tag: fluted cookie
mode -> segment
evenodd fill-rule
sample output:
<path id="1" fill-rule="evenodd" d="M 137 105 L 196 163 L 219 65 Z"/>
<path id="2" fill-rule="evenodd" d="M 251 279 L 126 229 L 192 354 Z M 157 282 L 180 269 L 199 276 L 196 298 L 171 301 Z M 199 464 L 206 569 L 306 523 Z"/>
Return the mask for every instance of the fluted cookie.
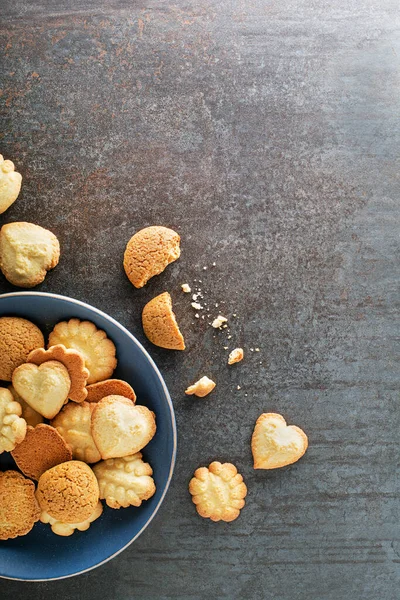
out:
<path id="1" fill-rule="evenodd" d="M 101 460 L 101 455 L 94 442 L 91 431 L 91 416 L 95 405 L 85 402 L 78 404 L 69 401 L 65 406 L 51 422 L 52 426 L 56 428 L 58 432 L 70 446 L 72 448 L 73 458 L 88 463 L 94 463 Z"/>
<path id="2" fill-rule="evenodd" d="M 181 350 L 185 350 L 185 344 L 183 336 L 179 329 L 175 315 L 172 309 L 172 301 L 169 292 L 164 292 L 148 302 L 143 309 L 142 316 L 142 323 L 144 332 L 149 341 L 157 346 L 168 349 Z"/>
<path id="3" fill-rule="evenodd" d="M 30 531 L 35 523 L 39 520 L 40 510 L 35 497 L 35 488 L 34 483 L 16 471 L 8 470 L 10 471 L 0 472 L 0 540 L 5 540 L 14 538 L 25 535 Z"/>
<path id="4" fill-rule="evenodd" d="M 45 279 L 47 272 L 58 264 L 60 253 L 60 248 L 58 239 L 52 232 L 32 223 L 24 222 L 16 222 L 3 225 L 0 231 L 0 268 L 7 280 L 15 286 L 29 288 L 38 285 Z"/>
<path id="5" fill-rule="evenodd" d="M 235 520 L 239 515 L 241 510 L 245 504 L 245 498 L 247 494 L 247 488 L 241 476 L 234 465 L 229 463 L 222 463 L 215 461 L 210 464 L 209 467 L 202 467 L 196 470 L 189 484 L 189 492 L 191 493 L 193 502 L 199 515 L 205 518 L 209 518 L 213 521 L 224 521 L 229 522 Z"/>
<path id="6" fill-rule="evenodd" d="M 40 348 L 31 352 L 28 357 L 27 362 L 39 365 L 51 360 L 55 360 L 63 364 L 68 371 L 70 377 L 71 383 L 70 389 L 68 395 L 69 399 L 78 403 L 84 401 L 87 395 L 86 383 L 89 376 L 89 372 L 85 365 L 85 360 L 82 354 L 78 351 L 74 349 L 67 349 L 64 345 L 60 344 L 51 346 L 48 350 Z"/>
<path id="7" fill-rule="evenodd" d="M 43 423 L 37 425 L 35 428 L 28 426 L 25 438 L 22 442 L 17 445 L 11 453 L 19 469 L 28 477 L 32 479 L 38 480 L 43 473 L 54 466 L 67 461 L 70 461 L 72 457 L 72 452 L 70 447 L 54 427 Z"/>
<path id="8" fill-rule="evenodd" d="M 39 480 L 36 495 L 41 511 L 47 513 L 60 522 L 73 524 L 87 520 L 93 513 L 99 500 L 99 490 L 97 480 L 91 468 L 86 464 L 80 461 L 69 461 L 58 465 L 43 473 Z"/>
<path id="9" fill-rule="evenodd" d="M 112 374 L 117 365 L 115 344 L 107 337 L 105 332 L 99 329 L 91 322 L 73 318 L 68 321 L 58 322 L 49 336 L 48 347 L 61 344 L 68 348 L 75 349 L 83 355 L 86 367 L 89 371 L 88 384 L 95 383 L 109 378 Z"/>
<path id="10" fill-rule="evenodd" d="M 117 379 L 108 379 L 103 381 L 87 386 L 87 402 L 98 402 L 103 398 L 110 395 L 115 395 L 122 396 L 129 399 L 134 403 L 136 402 L 136 395 L 132 387 L 125 381 Z"/>
<path id="11" fill-rule="evenodd" d="M 295 463 L 303 456 L 307 449 L 308 445 L 308 439 L 305 433 L 299 427 L 291 425 L 287 425 L 285 420 L 281 415 L 273 413 L 264 413 L 257 420 L 253 434 L 251 444 L 255 469 L 274 469 Z"/>
<path id="12" fill-rule="evenodd" d="M 46 524 L 50 524 L 52 531 L 57 535 L 65 537 L 72 535 L 76 530 L 85 531 L 90 527 L 91 523 L 100 517 L 103 511 L 102 503 L 99 500 L 92 514 L 86 519 L 78 523 L 68 523 L 58 520 L 43 510 L 40 515 L 40 521 Z"/>
<path id="13" fill-rule="evenodd" d="M 0 454 L 5 451 L 10 452 L 25 438 L 27 426 L 26 421 L 21 416 L 22 410 L 20 404 L 14 400 L 13 396 L 9 390 L 4 388 L 0 388 Z"/>
<path id="14" fill-rule="evenodd" d="M 94 405 L 92 416 L 92 433 L 94 441 L 101 455 L 103 460 L 122 457 L 134 454 L 148 444 L 155 434 L 156 427 L 154 414 L 147 407 L 135 405 L 129 400 L 121 396 L 107 396 Z"/>
<path id="15" fill-rule="evenodd" d="M 11 381 L 14 369 L 26 362 L 29 353 L 34 349 L 44 347 L 44 338 L 39 328 L 31 322 L 23 318 L 10 316 L 0 317 L 0 380 L 7 381 Z"/>
<path id="16" fill-rule="evenodd" d="M 126 274 L 133 285 L 137 288 L 141 288 L 147 283 L 150 278 L 163 272 L 168 265 L 179 258 L 180 254 L 180 236 L 174 230 L 161 226 L 151 226 L 138 231 L 129 241 L 126 247 L 123 264 Z"/>
<path id="17" fill-rule="evenodd" d="M 22 178 L 21 174 L 15 171 L 14 163 L 10 160 L 4 160 L 3 156 L 0 154 L 0 214 L 6 211 L 11 206 L 18 196 L 21 188 Z"/>
<path id="18" fill-rule="evenodd" d="M 142 460 L 142 454 L 139 452 L 133 455 L 120 458 L 110 459 L 100 462 L 93 467 L 94 472 L 98 480 L 100 493 L 100 499 L 105 499 L 106 503 L 110 508 L 117 509 L 122 507 L 126 508 L 130 505 L 135 506 L 140 506 L 143 500 L 147 500 L 154 495 L 156 488 L 152 477 L 153 471 L 150 465 Z"/>
<path id="19" fill-rule="evenodd" d="M 12 382 L 14 388 L 19 395 L 35 410 L 48 419 L 53 418 L 59 411 L 68 398 L 69 391 L 71 386 L 71 380 L 68 371 L 64 365 L 60 362 L 51 360 L 44 363 L 39 366 L 31 363 L 26 363 L 18 367 L 13 373 Z"/>

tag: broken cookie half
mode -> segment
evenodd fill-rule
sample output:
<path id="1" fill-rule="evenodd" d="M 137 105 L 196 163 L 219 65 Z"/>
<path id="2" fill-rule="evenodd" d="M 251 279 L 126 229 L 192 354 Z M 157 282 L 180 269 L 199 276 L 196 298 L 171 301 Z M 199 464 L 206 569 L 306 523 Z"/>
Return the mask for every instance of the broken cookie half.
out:
<path id="1" fill-rule="evenodd" d="M 154 345 L 168 349 L 181 350 L 185 350 L 185 344 L 183 336 L 179 329 L 175 315 L 172 309 L 172 300 L 169 292 L 165 292 L 157 296 L 147 303 L 143 309 L 142 316 L 142 323 L 145 335 Z"/>

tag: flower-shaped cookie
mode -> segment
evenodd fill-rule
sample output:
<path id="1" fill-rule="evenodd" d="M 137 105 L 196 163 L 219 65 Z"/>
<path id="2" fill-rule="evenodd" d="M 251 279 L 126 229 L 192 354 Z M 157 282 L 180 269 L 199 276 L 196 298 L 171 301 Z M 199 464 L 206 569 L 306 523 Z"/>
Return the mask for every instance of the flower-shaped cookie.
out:
<path id="1" fill-rule="evenodd" d="M 236 468 L 233 464 L 214 461 L 210 464 L 208 468 L 202 467 L 196 470 L 189 484 L 189 492 L 191 493 L 193 502 L 199 515 L 205 518 L 209 518 L 213 521 L 224 521 L 229 522 L 235 520 L 239 515 L 242 508 L 245 504 L 245 498 L 247 494 L 247 487 L 243 481 L 243 477 L 238 473 Z"/>
<path id="2" fill-rule="evenodd" d="M 90 528 L 91 523 L 101 516 L 103 509 L 102 503 L 99 500 L 92 514 L 85 520 L 78 523 L 69 523 L 58 520 L 43 510 L 40 515 L 40 521 L 46 524 L 50 524 L 52 531 L 57 535 L 66 537 L 72 535 L 75 530 L 84 531 Z"/>
<path id="3" fill-rule="evenodd" d="M 68 321 L 59 322 L 50 333 L 48 347 L 61 344 L 68 348 L 74 349 L 78 351 L 83 355 L 86 367 L 89 371 L 89 375 L 87 383 L 90 384 L 110 378 L 117 364 L 115 346 L 104 331 L 100 330 L 91 322 L 73 318 Z"/>
<path id="4" fill-rule="evenodd" d="M 94 442 L 91 432 L 91 415 L 95 405 L 85 402 L 78 404 L 69 402 L 52 421 L 51 424 L 71 447 L 73 454 L 73 458 L 88 463 L 94 463 L 101 460 L 101 456 Z"/>
<path id="5" fill-rule="evenodd" d="M 32 351 L 28 356 L 27 362 L 39 365 L 51 360 L 57 361 L 63 364 L 68 371 L 71 382 L 71 386 L 68 395 L 69 399 L 78 403 L 84 401 L 88 393 L 85 386 L 89 375 L 89 371 L 85 366 L 85 361 L 81 353 L 76 350 L 68 349 L 64 346 L 60 344 L 52 346 L 47 350 L 40 348 Z"/>
<path id="6" fill-rule="evenodd" d="M 251 444 L 255 469 L 274 469 L 295 463 L 303 456 L 307 449 L 308 445 L 308 439 L 305 433 L 297 426 L 287 426 L 285 419 L 280 414 L 270 413 L 264 413 L 257 420 L 253 434 Z"/>
<path id="7" fill-rule="evenodd" d="M 1 154 L 0 157 L 0 214 L 6 211 L 17 198 L 19 194 L 21 186 L 22 178 L 21 174 L 15 171 L 14 163 L 10 160 L 5 160 Z"/>
<path id="8" fill-rule="evenodd" d="M 152 476 L 153 472 L 151 466 L 142 460 L 142 454 L 140 452 L 123 458 L 111 459 L 101 462 L 94 466 L 93 470 L 98 480 L 101 499 L 105 499 L 108 506 L 115 509 L 131 506 L 140 506 L 143 500 L 147 500 L 154 495 L 156 488 Z"/>
<path id="9" fill-rule="evenodd" d="M 0 388 L 0 454 L 5 451 L 10 452 L 25 438 L 27 426 L 26 421 L 20 416 L 22 412 L 21 405 L 15 401 L 10 391 L 4 388 Z"/>

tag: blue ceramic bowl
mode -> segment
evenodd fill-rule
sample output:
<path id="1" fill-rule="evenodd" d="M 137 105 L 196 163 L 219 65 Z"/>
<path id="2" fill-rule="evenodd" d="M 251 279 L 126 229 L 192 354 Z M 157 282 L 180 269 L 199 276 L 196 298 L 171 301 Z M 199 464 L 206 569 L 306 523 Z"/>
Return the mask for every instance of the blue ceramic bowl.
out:
<path id="1" fill-rule="evenodd" d="M 138 398 L 138 404 L 143 404 L 155 412 L 157 421 L 157 432 L 153 439 L 143 451 L 144 458 L 152 465 L 157 490 L 155 495 L 139 507 L 115 510 L 105 507 L 102 516 L 85 532 L 76 531 L 72 536 L 64 538 L 53 534 L 49 526 L 38 522 L 28 535 L 11 540 L 0 541 L 0 576 L 20 580 L 47 580 L 64 578 L 88 571 L 106 562 L 121 552 L 139 536 L 156 514 L 164 498 L 170 483 L 174 467 L 176 451 L 176 427 L 173 406 L 166 386 L 154 362 L 135 337 L 116 321 L 102 312 L 86 304 L 70 298 L 48 293 L 22 292 L 0 295 L 0 316 L 11 315 L 24 317 L 38 325 L 46 336 L 57 322 L 74 317 L 84 320 L 90 320 L 107 333 L 116 345 L 118 364 L 113 376 L 128 381 L 135 390 Z M 0 471 L 13 466 L 11 456 L 4 452 L 0 457 Z"/>

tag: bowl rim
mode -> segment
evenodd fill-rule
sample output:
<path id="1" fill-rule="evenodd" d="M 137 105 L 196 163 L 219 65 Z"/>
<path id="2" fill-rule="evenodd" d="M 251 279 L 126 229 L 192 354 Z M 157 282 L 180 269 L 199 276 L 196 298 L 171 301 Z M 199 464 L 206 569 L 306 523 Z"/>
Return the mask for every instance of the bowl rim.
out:
<path id="1" fill-rule="evenodd" d="M 121 324 L 115 319 L 99 309 L 85 302 L 63 295 L 47 292 L 43 292 L 23 291 L 0 294 L 0 303 L 2 298 L 21 296 L 38 296 L 67 301 L 85 308 L 96 313 L 117 327 L 131 339 L 141 352 L 145 355 L 153 369 L 160 382 L 166 397 L 171 417 L 173 440 L 172 458 L 167 481 L 161 497 L 153 512 L 148 520 L 130 541 L 116 552 L 105 559 L 92 566 L 77 572 L 57 577 L 41 578 L 29 579 L 0 575 L 0 579 L 6 579 L 18 581 L 35 582 L 45 582 L 66 579 L 86 573 L 95 569 L 105 564 L 122 552 L 135 541 L 148 526 L 157 514 L 169 488 L 174 470 L 176 461 L 177 445 L 177 431 L 175 415 L 173 404 L 168 389 L 162 376 L 156 364 L 148 352 L 129 330 Z"/>

